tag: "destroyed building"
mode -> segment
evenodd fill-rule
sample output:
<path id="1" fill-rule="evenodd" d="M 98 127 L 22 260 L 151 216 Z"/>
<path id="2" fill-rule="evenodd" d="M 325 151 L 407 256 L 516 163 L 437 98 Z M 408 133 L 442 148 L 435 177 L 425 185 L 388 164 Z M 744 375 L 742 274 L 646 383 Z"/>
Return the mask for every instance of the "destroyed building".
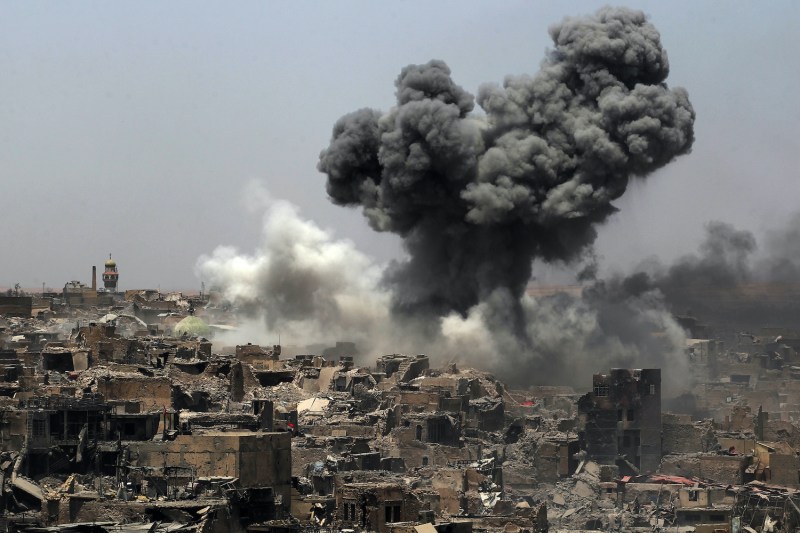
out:
<path id="1" fill-rule="evenodd" d="M 797 358 L 793 331 L 771 331 L 729 343 L 716 339 L 689 339 L 685 355 L 695 383 L 691 393 L 663 400 L 660 369 L 614 369 L 597 375 L 579 392 L 564 386 L 536 386 L 513 390 L 488 373 L 451 364 L 438 369 L 428 355 L 388 354 L 366 362 L 352 343 L 338 342 L 332 349 L 249 345 L 221 347 L 209 340 L 213 330 L 174 327 L 188 317 L 219 326 L 234 323 L 230 312 L 189 296 L 165 296 L 156 291 L 129 291 L 129 300 L 95 308 L 58 307 L 44 318 L 4 316 L 0 325 L 0 466 L 4 491 L 2 519 L 13 529 L 64 528 L 76 523 L 100 523 L 107 532 L 124 523 L 139 527 L 215 531 L 290 531 L 347 529 L 384 532 L 451 531 L 642 530 L 681 528 L 685 531 L 733 531 L 736 525 L 763 529 L 772 520 L 786 531 L 800 523 L 792 498 L 800 488 L 800 439 Z"/>
<path id="2" fill-rule="evenodd" d="M 657 472 L 661 457 L 661 382 L 660 369 L 645 369 L 639 370 L 613 369 L 607 374 L 594 374 L 592 391 L 581 399 L 580 407 L 586 419 L 584 434 L 588 456 L 601 463 L 618 465 L 624 473 Z"/>
<path id="3" fill-rule="evenodd" d="M 33 306 L 33 298 L 28 296 L 0 295 L 0 316 L 4 316 L 21 318 L 30 317 Z"/>

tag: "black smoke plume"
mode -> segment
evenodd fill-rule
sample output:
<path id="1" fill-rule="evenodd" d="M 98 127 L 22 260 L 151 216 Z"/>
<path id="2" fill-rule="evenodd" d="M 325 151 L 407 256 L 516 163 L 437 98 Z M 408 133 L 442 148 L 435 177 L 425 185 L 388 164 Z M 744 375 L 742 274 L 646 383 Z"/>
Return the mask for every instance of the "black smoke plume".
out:
<path id="1" fill-rule="evenodd" d="M 668 266 L 654 260 L 640 266 L 637 272 L 626 277 L 618 276 L 594 284 L 609 288 L 620 298 L 635 297 L 656 290 L 668 311 L 678 315 L 689 315 L 700 320 L 711 328 L 710 334 L 725 337 L 743 330 L 757 330 L 763 327 L 797 328 L 797 318 L 800 314 L 800 219 L 800 212 L 790 217 L 785 225 L 767 231 L 761 248 L 751 231 L 738 229 L 729 223 L 713 221 L 706 224 L 706 234 L 696 253 L 684 255 Z"/>
<path id="2" fill-rule="evenodd" d="M 670 67 L 658 33 L 642 12 L 619 8 L 603 8 L 591 17 L 569 18 L 549 30 L 554 44 L 536 75 L 508 76 L 502 85 L 481 86 L 476 100 L 484 113 L 473 113 L 476 99 L 452 80 L 447 64 L 436 60 L 403 68 L 395 83 L 397 103 L 387 114 L 366 108 L 342 117 L 335 125 L 330 146 L 321 153 L 318 169 L 327 175 L 327 191 L 334 204 L 361 207 L 373 229 L 400 234 L 410 258 L 389 268 L 384 277 L 393 293 L 393 311 L 407 314 L 420 311 L 442 316 L 454 311 L 466 317 L 468 310 L 500 290 L 517 310 L 507 317 L 520 332 L 524 332 L 523 314 L 520 300 L 531 277 L 532 260 L 567 261 L 579 258 L 596 239 L 595 226 L 616 211 L 611 202 L 622 196 L 632 176 L 645 176 L 692 149 L 694 113 L 685 90 L 665 85 Z"/>
<path id="3" fill-rule="evenodd" d="M 641 12 L 606 7 L 591 17 L 567 19 L 550 30 L 554 45 L 536 75 L 508 77 L 503 84 L 482 86 L 476 98 L 455 83 L 447 65 L 439 60 L 403 68 L 396 82 L 397 105 L 385 113 L 365 108 L 345 116 L 335 124 L 330 146 L 321 153 L 318 168 L 327 175 L 327 192 L 336 205 L 360 207 L 373 229 L 401 235 L 409 258 L 385 268 L 299 215 L 297 209 L 278 201 L 265 201 L 264 242 L 250 255 L 224 246 L 198 261 L 198 272 L 208 282 L 222 287 L 225 297 L 252 319 L 256 327 L 294 343 L 346 339 L 357 342 L 362 353 L 426 352 L 439 359 L 479 366 L 514 386 L 556 382 L 585 387 L 593 373 L 613 366 L 663 366 L 665 383 L 686 384 L 685 334 L 666 309 L 662 294 L 650 283 L 634 292 L 617 282 L 597 283 L 583 294 L 526 295 L 534 260 L 562 262 L 585 260 L 595 239 L 595 227 L 616 211 L 612 203 L 624 193 L 630 179 L 647 175 L 692 148 L 694 113 L 685 90 L 667 88 L 668 62 L 658 33 Z"/>

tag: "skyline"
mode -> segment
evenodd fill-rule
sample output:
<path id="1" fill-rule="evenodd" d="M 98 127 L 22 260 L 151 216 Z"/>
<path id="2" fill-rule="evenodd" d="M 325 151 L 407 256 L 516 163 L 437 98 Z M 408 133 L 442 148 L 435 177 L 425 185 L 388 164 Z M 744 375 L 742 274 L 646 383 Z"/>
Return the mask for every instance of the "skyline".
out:
<path id="1" fill-rule="evenodd" d="M 474 94 L 482 83 L 501 83 L 506 74 L 534 73 L 550 43 L 546 28 L 566 17 L 594 13 L 604 2 L 553 4 L 450 2 L 429 6 L 417 1 L 388 6 L 357 2 L 282 5 L 242 3 L 235 11 L 214 3 L 131 4 L 6 2 L 0 8 L 0 177 L 2 196 L 0 286 L 49 287 L 58 290 L 71 279 L 89 283 L 92 264 L 100 267 L 110 251 L 119 264 L 121 288 L 200 289 L 194 268 L 199 257 L 224 244 L 249 252 L 261 241 L 261 212 L 248 203 L 248 183 L 258 182 L 276 198 L 296 203 L 302 216 L 355 243 L 359 250 L 382 261 L 402 255 L 396 236 L 371 232 L 359 212 L 335 207 L 325 198 L 325 177 L 316 170 L 318 154 L 328 143 L 337 117 L 364 105 L 387 111 L 393 103 L 392 83 L 404 66 L 441 58 L 450 66 L 454 81 Z M 774 2 L 765 7 L 747 3 L 627 2 L 627 6 L 645 11 L 660 33 L 672 67 L 667 83 L 687 89 L 697 114 L 695 148 L 644 182 L 633 179 L 626 194 L 614 204 L 621 210 L 601 229 L 596 246 L 603 272 L 630 266 L 655 255 L 666 261 L 694 251 L 707 221 L 720 220 L 760 234 L 785 222 L 796 210 L 792 177 L 800 161 L 800 142 L 793 133 L 800 111 L 791 104 L 800 73 L 790 62 L 800 40 L 791 27 L 800 10 L 793 2 Z"/>

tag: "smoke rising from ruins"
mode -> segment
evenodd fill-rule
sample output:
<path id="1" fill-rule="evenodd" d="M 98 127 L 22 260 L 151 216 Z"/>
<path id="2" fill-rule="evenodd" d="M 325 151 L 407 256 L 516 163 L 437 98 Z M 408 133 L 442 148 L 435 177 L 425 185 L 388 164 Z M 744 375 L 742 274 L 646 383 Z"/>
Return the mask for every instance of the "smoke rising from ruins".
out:
<path id="1" fill-rule="evenodd" d="M 225 299 L 237 305 L 244 318 L 239 335 L 224 339 L 228 343 L 258 342 L 275 343 L 279 335 L 290 345 L 347 339 L 355 342 L 362 353 L 426 353 L 441 363 L 451 361 L 492 371 L 503 380 L 516 386 L 547 382 L 581 385 L 599 368 L 668 365 L 679 371 L 687 361 L 683 354 L 684 333 L 671 316 L 657 287 L 631 291 L 620 283 L 622 279 L 596 282 L 579 295 L 560 293 L 532 298 L 525 294 L 518 298 L 506 290 L 497 290 L 463 316 L 455 311 L 432 320 L 426 315 L 392 314 L 392 294 L 381 281 L 388 270 L 357 250 L 350 241 L 335 239 L 332 234 L 300 216 L 297 208 L 284 201 L 269 199 L 258 189 L 252 189 L 247 196 L 264 198 L 263 242 L 252 254 L 244 254 L 230 247 L 221 247 L 198 260 L 197 273 L 211 285 L 223 287 Z M 665 393 L 679 388 L 670 378 L 681 374 L 665 372 Z M 522 329 L 508 326 L 516 321 Z"/>
<path id="2" fill-rule="evenodd" d="M 272 199 L 258 184 L 251 184 L 247 197 L 258 199 L 256 207 L 264 210 L 263 239 L 259 248 L 251 255 L 242 254 L 232 247 L 218 247 L 211 255 L 199 258 L 197 268 L 198 274 L 212 284 L 223 288 L 225 298 L 236 304 L 245 315 L 257 317 L 274 343 L 280 333 L 290 339 L 349 338 L 356 332 L 375 331 L 378 324 L 388 321 L 389 294 L 379 287 L 382 270 L 368 257 L 357 250 L 350 241 L 333 239 L 331 234 L 310 221 L 300 218 L 296 207 L 285 201 Z"/>
<path id="3" fill-rule="evenodd" d="M 591 17 L 569 18 L 549 30 L 554 44 L 536 75 L 507 77 L 502 86 L 481 86 L 476 99 L 452 80 L 448 66 L 439 60 L 403 68 L 396 82 L 397 105 L 386 113 L 364 108 L 341 118 L 334 127 L 330 146 L 321 152 L 318 167 L 326 176 L 330 199 L 341 206 L 360 206 L 372 229 L 399 234 L 409 258 L 380 268 L 346 241 L 337 241 L 282 201 L 268 203 L 262 247 L 249 257 L 223 247 L 197 263 L 203 278 L 225 288 L 226 296 L 253 316 L 265 320 L 269 329 L 357 340 L 365 350 L 423 351 L 439 359 L 472 363 L 516 384 L 558 380 L 567 383 L 583 383 L 594 371 L 611 366 L 668 366 L 681 360 L 684 334 L 668 313 L 657 289 L 629 295 L 598 283 L 581 297 L 558 295 L 535 299 L 525 295 L 534 259 L 552 262 L 577 262 L 590 253 L 597 226 L 615 211 L 612 202 L 623 194 L 631 178 L 646 176 L 692 148 L 694 112 L 684 89 L 667 87 L 668 61 L 658 33 L 641 12 L 605 7 Z"/>
<path id="4" fill-rule="evenodd" d="M 761 247 L 750 231 L 738 229 L 728 223 L 713 220 L 706 225 L 706 234 L 696 253 L 685 255 L 667 266 L 654 259 L 637 266 L 635 273 L 614 278 L 612 282 L 621 294 L 632 297 L 657 290 L 671 311 L 677 314 L 694 315 L 717 329 L 723 327 L 732 328 L 777 326 L 794 327 L 793 319 L 799 310 L 794 285 L 800 281 L 800 213 L 795 213 L 781 227 L 773 228 L 766 232 Z"/>
<path id="5" fill-rule="evenodd" d="M 578 258 L 596 238 L 595 226 L 616 210 L 611 203 L 623 194 L 631 176 L 645 176 L 692 148 L 694 113 L 685 90 L 668 88 L 665 82 L 670 67 L 658 33 L 641 12 L 606 7 L 590 17 L 567 19 L 549 30 L 554 44 L 537 75 L 508 77 L 502 86 L 484 85 L 476 98 L 485 115 L 472 114 L 476 99 L 452 80 L 448 66 L 442 61 L 404 67 L 396 81 L 397 106 L 385 114 L 366 108 L 342 117 L 335 125 L 330 146 L 321 153 L 318 168 L 328 176 L 327 189 L 332 201 L 343 206 L 360 206 L 373 229 L 400 234 L 410 258 L 394 265 L 385 278 L 392 288 L 395 312 L 428 312 L 439 317 L 451 311 L 463 314 L 497 290 L 507 291 L 518 301 L 530 279 L 532 259 L 568 261 Z"/>

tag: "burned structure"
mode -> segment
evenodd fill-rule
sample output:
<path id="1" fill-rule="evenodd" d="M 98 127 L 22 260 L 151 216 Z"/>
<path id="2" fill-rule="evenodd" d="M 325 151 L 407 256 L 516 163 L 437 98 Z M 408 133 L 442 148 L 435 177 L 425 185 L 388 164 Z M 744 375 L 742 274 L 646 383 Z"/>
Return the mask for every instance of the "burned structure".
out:
<path id="1" fill-rule="evenodd" d="M 630 474 L 657 471 L 661 460 L 661 378 L 660 369 L 645 369 L 639 370 L 613 369 L 607 374 L 594 374 L 592 392 L 581 398 L 579 405 L 585 420 L 585 429 L 583 433 L 589 457 L 601 463 L 619 465 L 622 471 Z"/>

